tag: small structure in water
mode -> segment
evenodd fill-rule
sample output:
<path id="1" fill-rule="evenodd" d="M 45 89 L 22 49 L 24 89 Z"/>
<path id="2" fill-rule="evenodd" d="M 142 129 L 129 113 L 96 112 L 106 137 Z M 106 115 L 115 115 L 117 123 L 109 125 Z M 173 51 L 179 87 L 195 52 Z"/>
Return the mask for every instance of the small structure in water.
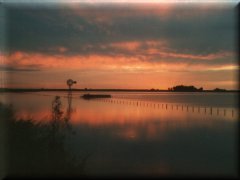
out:
<path id="1" fill-rule="evenodd" d="M 87 99 L 103 98 L 111 98 L 111 95 L 103 94 L 85 94 L 81 96 L 82 98 Z"/>

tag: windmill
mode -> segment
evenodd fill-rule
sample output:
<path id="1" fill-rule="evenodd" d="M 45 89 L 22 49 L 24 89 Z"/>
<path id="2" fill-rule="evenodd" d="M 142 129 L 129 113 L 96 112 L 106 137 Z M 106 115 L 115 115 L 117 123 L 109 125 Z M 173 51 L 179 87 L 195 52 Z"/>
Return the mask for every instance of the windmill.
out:
<path id="1" fill-rule="evenodd" d="M 71 87 L 72 85 L 77 83 L 78 82 L 71 80 L 73 79 L 68 79 L 67 82 L 68 88 L 69 86 L 69 91 L 71 91 Z"/>

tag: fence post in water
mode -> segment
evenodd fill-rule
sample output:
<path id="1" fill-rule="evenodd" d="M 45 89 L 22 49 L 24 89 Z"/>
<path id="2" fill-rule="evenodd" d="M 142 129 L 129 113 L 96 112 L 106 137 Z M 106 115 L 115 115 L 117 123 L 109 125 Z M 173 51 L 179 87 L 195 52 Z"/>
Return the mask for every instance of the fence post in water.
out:
<path id="1" fill-rule="evenodd" d="M 167 108 L 167 103 L 166 105 L 166 110 Z"/>
<path id="2" fill-rule="evenodd" d="M 200 112 L 200 107 L 198 107 L 198 112 Z"/>
<path id="3" fill-rule="evenodd" d="M 194 112 L 194 106 L 192 106 L 192 112 Z"/>

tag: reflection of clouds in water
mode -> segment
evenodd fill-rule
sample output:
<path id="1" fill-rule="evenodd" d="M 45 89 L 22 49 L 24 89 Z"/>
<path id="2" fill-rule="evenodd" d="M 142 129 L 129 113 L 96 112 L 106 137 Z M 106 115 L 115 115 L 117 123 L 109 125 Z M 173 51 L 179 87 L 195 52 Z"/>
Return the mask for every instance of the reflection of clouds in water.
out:
<path id="1" fill-rule="evenodd" d="M 174 128 L 175 125 L 177 129 L 178 128 L 186 126 L 191 126 L 195 124 L 208 124 L 210 125 L 212 121 L 209 121 L 209 119 L 216 120 L 236 120 L 237 114 L 234 108 L 234 116 L 232 116 L 232 110 L 227 108 L 213 108 L 212 114 L 210 114 L 210 109 L 208 106 L 205 113 L 205 107 L 194 106 L 194 110 L 190 104 L 188 108 L 186 105 L 176 104 L 169 104 L 156 103 L 149 101 L 137 101 L 121 99 L 102 100 L 90 101 L 86 101 L 79 98 L 74 98 L 73 105 L 72 104 L 71 123 L 74 124 L 88 124 L 92 126 L 98 126 L 102 125 L 115 124 L 119 126 L 124 126 L 130 124 L 137 127 L 138 124 L 147 124 L 155 122 L 160 122 L 161 126 L 165 128 L 168 126 Z M 19 107 L 19 116 L 26 116 L 31 115 L 35 120 L 42 121 L 47 121 L 48 118 L 43 118 L 48 116 L 49 112 L 49 108 L 46 108 L 50 97 L 43 97 L 33 96 L 34 98 L 28 101 L 29 107 Z M 63 106 L 67 114 L 67 99 L 63 97 L 61 98 Z M 34 102 L 38 101 L 39 98 L 42 103 L 32 106 Z M 226 110 L 226 114 L 224 117 L 224 109 Z"/>

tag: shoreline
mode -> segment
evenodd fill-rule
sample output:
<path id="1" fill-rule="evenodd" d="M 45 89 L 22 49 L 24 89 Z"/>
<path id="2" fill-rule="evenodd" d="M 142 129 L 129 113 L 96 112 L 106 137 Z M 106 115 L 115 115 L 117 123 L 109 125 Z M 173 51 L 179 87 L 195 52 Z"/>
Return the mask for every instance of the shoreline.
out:
<path id="1" fill-rule="evenodd" d="M 72 89 L 73 92 L 153 92 L 151 93 L 160 92 L 184 92 L 199 93 L 203 93 L 207 92 L 212 93 L 212 92 L 225 93 L 240 93 L 240 90 L 234 90 L 218 91 L 212 90 L 194 91 L 178 91 L 162 90 L 158 90 L 140 89 Z M 54 92 L 61 91 L 66 92 L 70 90 L 66 89 L 20 89 L 2 88 L 4 89 L 0 89 L 0 93 L 11 92 L 17 92 L 19 93 L 24 92 Z"/>

